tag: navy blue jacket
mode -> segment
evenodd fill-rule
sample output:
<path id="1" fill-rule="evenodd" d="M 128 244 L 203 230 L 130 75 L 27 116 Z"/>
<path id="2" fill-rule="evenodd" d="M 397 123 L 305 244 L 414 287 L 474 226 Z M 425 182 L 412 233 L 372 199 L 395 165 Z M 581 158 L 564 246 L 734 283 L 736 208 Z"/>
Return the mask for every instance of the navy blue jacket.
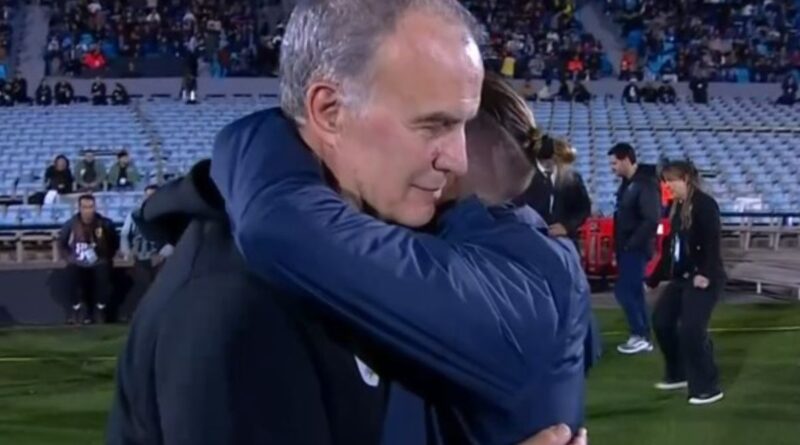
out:
<path id="1" fill-rule="evenodd" d="M 549 238 L 542 220 L 529 207 L 487 209 L 474 198 L 461 203 L 444 216 L 439 237 L 384 223 L 351 207 L 324 182 L 322 168 L 298 134 L 295 125 L 276 108 L 252 114 L 225 127 L 216 138 L 211 175 L 226 203 L 234 238 L 250 270 L 270 282 L 304 296 L 366 336 L 421 376 L 424 388 L 438 388 L 432 399 L 447 422 L 459 424 L 467 440 L 486 445 L 515 443 L 552 424 L 565 422 L 575 429 L 584 423 L 584 346 L 589 316 L 588 285 L 572 243 Z"/>

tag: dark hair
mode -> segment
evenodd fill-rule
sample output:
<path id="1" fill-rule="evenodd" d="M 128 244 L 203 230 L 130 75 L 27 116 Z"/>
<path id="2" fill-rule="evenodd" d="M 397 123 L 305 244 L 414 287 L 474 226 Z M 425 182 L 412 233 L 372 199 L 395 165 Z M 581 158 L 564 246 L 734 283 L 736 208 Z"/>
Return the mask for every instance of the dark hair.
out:
<path id="1" fill-rule="evenodd" d="M 687 195 L 683 201 L 680 214 L 682 227 L 684 229 L 690 228 L 692 224 L 692 199 L 695 193 L 702 190 L 701 178 L 699 172 L 693 163 L 687 160 L 669 161 L 664 167 L 662 171 L 662 176 L 665 180 L 672 179 L 684 180 L 687 184 Z M 677 210 L 677 199 L 672 205 L 671 215 L 674 215 Z"/>
<path id="2" fill-rule="evenodd" d="M 149 190 L 157 191 L 159 187 L 157 186 L 159 185 L 151 184 L 149 185 L 147 185 L 144 189 L 145 192 Z"/>
<path id="3" fill-rule="evenodd" d="M 83 201 L 89 201 L 93 203 L 95 202 L 95 197 L 91 194 L 82 194 L 78 199 L 78 201 L 79 203 Z"/>
<path id="4" fill-rule="evenodd" d="M 119 159 L 123 157 L 128 157 L 129 155 L 129 154 L 126 150 L 122 150 L 117 154 L 117 158 Z"/>
<path id="5" fill-rule="evenodd" d="M 607 153 L 610 156 L 615 156 L 619 160 L 629 159 L 632 164 L 636 164 L 637 160 L 636 156 L 636 152 L 632 145 L 623 142 L 615 144 Z"/>
<path id="6" fill-rule="evenodd" d="M 59 159 L 63 159 L 65 161 L 67 169 L 70 165 L 69 159 L 64 155 L 62 154 L 59 154 L 54 158 L 53 163 L 54 165 Z"/>

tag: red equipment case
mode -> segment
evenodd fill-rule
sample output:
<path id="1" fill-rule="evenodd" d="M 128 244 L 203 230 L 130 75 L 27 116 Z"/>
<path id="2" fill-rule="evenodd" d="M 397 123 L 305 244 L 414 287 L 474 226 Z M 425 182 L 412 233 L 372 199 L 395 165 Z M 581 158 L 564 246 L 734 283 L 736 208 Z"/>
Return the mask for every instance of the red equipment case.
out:
<path id="1" fill-rule="evenodd" d="M 589 278 L 612 279 L 617 276 L 617 264 L 615 256 L 614 239 L 614 225 L 612 217 L 590 217 L 579 231 L 579 242 L 584 269 Z M 647 277 L 652 273 L 662 253 L 662 240 L 669 235 L 670 227 L 669 219 L 662 219 L 658 228 L 655 254 L 648 263 L 646 271 Z"/>

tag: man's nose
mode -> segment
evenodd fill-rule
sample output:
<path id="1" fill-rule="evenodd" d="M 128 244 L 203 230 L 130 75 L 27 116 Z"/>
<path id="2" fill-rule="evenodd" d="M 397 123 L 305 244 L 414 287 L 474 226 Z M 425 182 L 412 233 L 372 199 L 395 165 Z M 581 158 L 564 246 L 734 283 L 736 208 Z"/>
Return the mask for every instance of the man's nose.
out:
<path id="1" fill-rule="evenodd" d="M 439 171 L 452 174 L 456 176 L 462 176 L 467 173 L 468 163 L 466 148 L 465 132 L 461 131 L 444 141 L 440 147 L 434 160 L 434 168 Z"/>

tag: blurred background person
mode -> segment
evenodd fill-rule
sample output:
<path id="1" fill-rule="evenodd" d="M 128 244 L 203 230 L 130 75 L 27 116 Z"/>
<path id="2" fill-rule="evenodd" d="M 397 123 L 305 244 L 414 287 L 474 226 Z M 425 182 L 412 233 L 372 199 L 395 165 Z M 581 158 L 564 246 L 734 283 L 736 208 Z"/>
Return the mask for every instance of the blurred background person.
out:
<path id="1" fill-rule="evenodd" d="M 665 361 L 664 380 L 656 384 L 656 389 L 667 390 L 688 389 L 689 403 L 693 405 L 704 405 L 717 402 L 725 396 L 720 388 L 718 369 L 714 359 L 713 346 L 708 334 L 708 327 L 713 310 L 720 298 L 726 281 L 726 275 L 722 260 L 720 211 L 716 200 L 702 190 L 699 172 L 689 161 L 673 161 L 664 168 L 663 175 L 675 198 L 671 213 L 671 231 L 667 249 L 663 253 L 655 271 L 648 281 L 648 287 L 655 288 L 661 279 L 670 281 L 662 291 L 654 309 L 653 318 L 654 331 Z"/>
<path id="2" fill-rule="evenodd" d="M 105 180 L 106 172 L 105 167 L 102 161 L 96 159 L 93 150 L 89 149 L 84 151 L 83 159 L 76 163 L 74 175 L 76 182 L 78 191 L 87 192 L 100 191 L 103 187 Z"/>
<path id="3" fill-rule="evenodd" d="M 119 247 L 119 239 L 112 221 L 96 212 L 95 198 L 89 194 L 79 197 L 79 212 L 68 220 L 60 230 L 57 243 L 61 256 L 67 263 L 64 274 L 64 288 L 71 310 L 68 316 L 68 323 L 76 323 L 91 324 L 96 320 L 102 323 L 106 320 L 106 308 L 112 292 L 111 274 L 113 265 L 113 259 Z"/>
<path id="4" fill-rule="evenodd" d="M 575 150 L 565 141 L 545 135 L 538 142 L 539 148 L 537 153 L 535 171 L 529 187 L 514 202 L 519 205 L 526 204 L 536 210 L 549 226 L 551 236 L 568 237 L 577 242 L 579 229 L 591 214 L 591 201 L 581 175 L 571 167 L 576 158 Z"/>
<path id="5" fill-rule="evenodd" d="M 129 154 L 126 150 L 122 150 L 117 155 L 117 161 L 113 164 L 109 170 L 107 179 L 109 188 L 116 190 L 133 190 L 141 180 L 138 170 L 131 160 Z"/>
<path id="6" fill-rule="evenodd" d="M 615 285 L 615 296 L 624 312 L 630 328 L 630 337 L 626 342 L 618 346 L 617 350 L 623 354 L 634 354 L 653 351 L 653 346 L 650 340 L 650 327 L 644 292 L 644 282 L 647 263 L 654 253 L 656 234 L 660 218 L 660 190 L 654 165 L 639 165 L 634 147 L 626 143 L 617 143 L 608 152 L 613 173 L 622 179 L 616 198 L 616 210 L 614 214 L 614 234 L 618 273 Z"/>
<path id="7" fill-rule="evenodd" d="M 46 168 L 44 176 L 45 191 L 54 191 L 59 194 L 68 194 L 73 192 L 74 188 L 74 178 L 70 168 L 69 161 L 66 156 L 62 154 L 57 156 L 51 165 Z"/>
<path id="8" fill-rule="evenodd" d="M 126 261 L 133 261 L 133 271 L 134 287 L 129 294 L 129 298 L 125 302 L 120 314 L 122 320 L 129 319 L 135 311 L 141 298 L 152 283 L 166 258 L 170 256 L 173 250 L 173 246 L 169 244 L 160 245 L 157 243 L 146 239 L 138 228 L 131 212 L 127 216 L 122 227 L 120 237 L 120 251 Z M 143 202 L 156 192 L 158 186 L 149 184 L 144 191 Z"/>

